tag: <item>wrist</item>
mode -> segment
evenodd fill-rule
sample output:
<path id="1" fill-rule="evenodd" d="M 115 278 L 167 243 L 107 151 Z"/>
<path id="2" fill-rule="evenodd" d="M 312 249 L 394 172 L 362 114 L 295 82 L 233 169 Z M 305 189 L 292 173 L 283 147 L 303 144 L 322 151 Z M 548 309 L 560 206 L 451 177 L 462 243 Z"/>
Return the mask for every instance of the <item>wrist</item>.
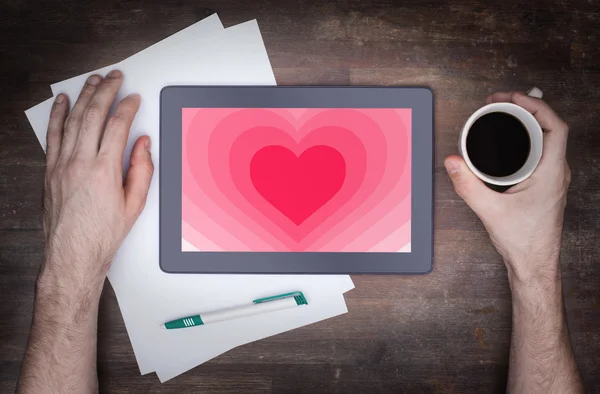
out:
<path id="1" fill-rule="evenodd" d="M 45 256 L 45 260 L 38 278 L 40 285 L 49 286 L 52 290 L 56 287 L 64 288 L 65 290 L 82 291 L 93 289 L 98 289 L 101 291 L 108 269 L 109 264 L 95 259 L 84 253 L 65 252 L 65 248 L 59 248 L 50 246 L 46 248 Z"/>
<path id="2" fill-rule="evenodd" d="M 507 269 L 508 277 L 511 288 L 535 285 L 537 284 L 550 286 L 557 283 L 560 284 L 561 280 L 560 262 L 559 255 L 549 255 L 545 256 L 538 256 L 534 258 L 504 259 L 504 262 Z"/>
<path id="3" fill-rule="evenodd" d="M 513 263 L 505 262 L 507 267 L 510 288 L 513 295 L 513 301 L 529 304 L 532 303 L 536 304 L 555 303 L 562 298 L 562 285 L 559 258 L 551 260 L 545 260 L 540 263 L 533 261 L 521 261 L 518 263 Z"/>
<path id="4" fill-rule="evenodd" d="M 37 279 L 36 286 L 36 303 L 50 303 L 57 306 L 61 306 L 69 309 L 80 309 L 81 304 L 89 305 L 97 308 L 101 295 L 104 282 L 104 278 L 97 278 L 79 277 L 72 272 L 66 275 L 60 270 L 45 265 L 42 269 Z"/>

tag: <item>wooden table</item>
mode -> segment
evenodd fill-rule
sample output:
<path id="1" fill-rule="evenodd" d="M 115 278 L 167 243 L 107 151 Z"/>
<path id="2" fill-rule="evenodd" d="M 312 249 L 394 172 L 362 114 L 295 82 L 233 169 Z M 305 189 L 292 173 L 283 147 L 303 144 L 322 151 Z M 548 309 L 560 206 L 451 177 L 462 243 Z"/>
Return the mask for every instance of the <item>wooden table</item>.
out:
<path id="1" fill-rule="evenodd" d="M 393 1 L 389 0 L 301 1 L 296 0 L 212 1 L 152 0 L 146 2 L 113 0 L 32 2 L 4 0 L 0 10 L 0 392 L 14 390 L 30 326 L 35 278 L 43 258 L 41 195 L 45 157 L 22 111 L 50 96 L 49 84 L 120 60 L 216 11 L 227 27 L 257 17 L 279 84 L 392 85 L 430 85 L 436 93 L 435 206 L 435 260 L 433 273 L 426 276 L 353 276 L 357 288 L 347 294 L 348 314 L 236 349 L 162 385 L 154 375 L 140 376 L 113 290 L 107 284 L 102 301 L 99 325 L 99 375 L 102 392 L 156 392 L 249 393 L 253 392 L 362 393 L 389 392 L 426 393 L 505 392 L 511 324 L 510 295 L 503 263 L 491 245 L 482 224 L 454 192 L 442 166 L 444 156 L 457 151 L 457 134 L 465 119 L 492 91 L 541 87 L 547 100 L 572 126 L 568 157 L 574 173 L 567 210 L 562 262 L 567 314 L 576 355 L 587 389 L 600 393 L 600 205 L 600 51 L 600 6 L 593 0 Z"/>

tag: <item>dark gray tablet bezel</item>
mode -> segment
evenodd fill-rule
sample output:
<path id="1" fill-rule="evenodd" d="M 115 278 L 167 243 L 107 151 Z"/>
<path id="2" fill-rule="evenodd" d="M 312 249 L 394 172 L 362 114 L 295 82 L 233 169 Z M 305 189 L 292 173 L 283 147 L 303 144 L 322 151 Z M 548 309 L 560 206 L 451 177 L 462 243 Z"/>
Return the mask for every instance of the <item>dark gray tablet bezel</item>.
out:
<path id="1" fill-rule="evenodd" d="M 430 272 L 432 268 L 433 248 L 433 126 L 433 92 L 426 87 L 339 87 L 291 86 L 287 87 L 269 86 L 167 86 L 161 92 L 160 107 L 160 267 L 164 272 L 173 273 L 314 274 L 420 274 Z M 257 252 L 181 252 L 182 229 L 181 221 L 182 187 L 181 164 L 182 144 L 182 108 L 412 108 L 411 223 L 411 253 Z"/>

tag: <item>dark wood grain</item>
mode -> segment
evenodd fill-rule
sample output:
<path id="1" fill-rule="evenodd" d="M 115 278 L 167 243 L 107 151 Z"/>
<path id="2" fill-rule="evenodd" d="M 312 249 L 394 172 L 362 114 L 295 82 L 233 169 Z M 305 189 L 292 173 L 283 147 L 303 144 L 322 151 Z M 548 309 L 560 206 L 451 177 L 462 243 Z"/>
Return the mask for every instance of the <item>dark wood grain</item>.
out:
<path id="1" fill-rule="evenodd" d="M 504 267 L 477 218 L 454 193 L 441 164 L 445 155 L 456 152 L 458 131 L 468 115 L 493 91 L 540 86 L 547 100 L 571 125 L 568 157 L 574 174 L 567 209 L 562 263 L 567 313 L 576 356 L 588 391 L 600 392 L 600 177 L 600 36 L 600 7 L 595 0 L 423 0 L 401 1 L 381 0 L 305 1 L 283 0 L 228 1 L 156 0 L 143 1 L 95 0 L 29 1 L 1 0 L 0 9 L 0 392 L 14 391 L 31 319 L 34 282 L 44 252 L 41 228 L 41 193 L 45 157 L 22 111 L 50 96 L 49 84 L 118 61 L 216 11 L 227 27 L 257 17 L 279 84 L 430 85 L 436 94 L 435 205 L 435 267 L 431 275 L 414 277 L 390 276 L 353 276 L 357 288 L 347 294 L 349 314 L 238 348 L 162 385 L 154 375 L 140 376 L 114 294 L 108 284 L 102 299 L 99 327 L 99 373 L 102 392 L 307 393 L 354 393 L 393 392 L 426 393 L 505 392 L 510 332 L 510 296 Z"/>

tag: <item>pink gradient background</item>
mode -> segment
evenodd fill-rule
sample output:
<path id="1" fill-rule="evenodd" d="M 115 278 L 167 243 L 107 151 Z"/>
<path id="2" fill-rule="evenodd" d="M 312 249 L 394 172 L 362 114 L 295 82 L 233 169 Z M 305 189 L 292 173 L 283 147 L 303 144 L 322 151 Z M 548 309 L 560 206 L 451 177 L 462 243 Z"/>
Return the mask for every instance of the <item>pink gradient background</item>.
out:
<path id="1" fill-rule="evenodd" d="M 183 108 L 182 115 L 182 237 L 195 248 L 202 251 L 308 251 L 331 252 L 387 252 L 410 251 L 411 173 L 411 109 L 293 109 Z M 282 146 L 299 156 L 308 149 L 318 145 L 325 145 L 338 151 L 345 160 L 345 178 L 339 191 L 304 221 L 297 225 L 262 196 L 253 183 L 250 173 L 250 164 L 255 153 L 267 146 Z"/>

